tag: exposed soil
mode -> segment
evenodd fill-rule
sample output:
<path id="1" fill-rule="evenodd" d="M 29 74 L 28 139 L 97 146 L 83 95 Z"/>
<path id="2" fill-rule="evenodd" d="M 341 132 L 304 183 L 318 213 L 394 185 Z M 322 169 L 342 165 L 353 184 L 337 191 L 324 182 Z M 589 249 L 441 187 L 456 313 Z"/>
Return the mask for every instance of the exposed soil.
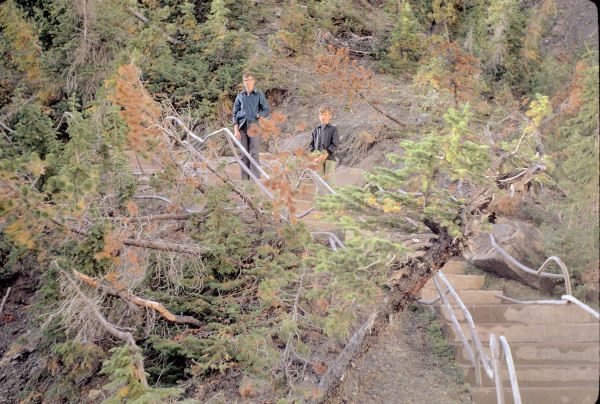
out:
<path id="1" fill-rule="evenodd" d="M 544 44 L 555 53 L 557 53 L 583 46 L 586 44 L 592 49 L 599 50 L 598 29 L 598 10 L 595 2 L 588 0 L 570 0 L 568 1 L 560 0 L 554 2 L 557 10 L 557 16 L 550 30 L 550 35 L 544 40 Z"/>
<path id="2" fill-rule="evenodd" d="M 471 399 L 449 364 L 436 357 L 427 342 L 426 325 L 417 313 L 404 312 L 380 335 L 376 346 L 354 361 L 354 366 L 348 373 L 338 395 L 330 403 L 470 403 Z M 291 60 L 280 59 L 277 83 L 257 83 L 258 88 L 268 87 L 267 95 L 272 106 L 288 117 L 282 129 L 300 147 L 307 144 L 309 131 L 318 124 L 317 111 L 320 103 L 330 103 L 334 112 L 333 122 L 340 130 L 342 145 L 341 163 L 355 167 L 368 168 L 379 165 L 390 166 L 384 155 L 399 150 L 399 139 L 405 138 L 404 130 L 374 110 L 364 102 L 356 102 L 350 107 L 344 100 L 326 98 L 319 83 L 321 79 L 314 71 L 314 61 L 309 58 Z M 0 403 L 15 403 L 23 399 L 17 395 L 24 387 L 29 377 L 37 372 L 43 365 L 43 359 L 34 354 L 39 338 L 36 327 L 30 326 L 34 316 L 32 309 L 39 280 L 31 273 L 16 278 L 11 284 L 0 284 L 0 302 L 10 285 L 12 289 L 0 317 Z M 597 9 L 589 0 L 556 1 L 559 14 L 545 45 L 558 50 L 582 44 L 588 38 L 593 48 L 598 49 Z M 433 119 L 423 114 L 416 114 L 418 98 L 413 94 L 407 79 L 376 74 L 375 78 L 382 88 L 379 107 L 414 129 Z M 210 386 L 188 386 L 206 402 L 233 402 L 243 382 L 239 374 L 216 379 Z M 542 294 L 517 282 L 491 277 L 486 287 L 504 290 L 505 295 L 517 298 L 543 298 Z M 279 28 L 277 21 L 271 21 L 257 37 L 257 58 L 260 52 L 271 54 L 265 39 Z M 324 365 L 339 352 L 339 347 L 323 347 L 319 362 Z M 372 144 L 362 147 L 355 142 L 363 132 L 373 134 L 377 140 Z M 310 382 L 317 384 L 317 378 L 312 371 Z M 240 402 L 259 402 L 258 399 L 240 399 Z M 317 339 L 313 342 L 317 345 L 321 342 Z M 269 150 L 266 144 L 262 150 Z"/>
<path id="3" fill-rule="evenodd" d="M 1 296 L 4 297 L 10 285 L 11 291 L 8 297 L 0 318 L 0 403 L 15 403 L 21 401 L 17 394 L 22 391 L 29 377 L 39 369 L 42 365 L 41 361 L 36 353 L 37 344 L 39 340 L 36 327 L 31 327 L 30 323 L 34 316 L 32 306 L 36 297 L 35 293 L 39 284 L 37 277 L 29 271 L 15 279 L 13 283 L 0 289 Z"/>
<path id="4" fill-rule="evenodd" d="M 381 334 L 375 347 L 353 361 L 353 366 L 347 374 L 337 396 L 328 402 L 331 404 L 358 403 L 472 403 L 470 396 L 458 379 L 456 373 L 451 364 L 433 354 L 426 333 L 427 326 L 422 317 L 417 313 L 405 311 L 392 321 L 391 325 Z"/>

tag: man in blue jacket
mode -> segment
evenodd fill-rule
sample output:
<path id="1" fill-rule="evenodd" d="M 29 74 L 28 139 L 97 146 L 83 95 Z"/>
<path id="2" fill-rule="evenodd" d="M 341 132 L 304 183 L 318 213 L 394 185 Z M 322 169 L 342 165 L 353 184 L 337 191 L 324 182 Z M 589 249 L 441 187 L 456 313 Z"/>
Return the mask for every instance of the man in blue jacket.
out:
<path id="1" fill-rule="evenodd" d="M 244 73 L 242 76 L 245 90 L 238 94 L 234 102 L 233 115 L 233 119 L 235 135 L 241 142 L 243 146 L 254 160 L 259 164 L 259 158 L 260 134 L 256 131 L 249 136 L 248 131 L 252 125 L 260 126 L 259 119 L 269 117 L 270 111 L 266 99 L 262 91 L 254 89 L 255 79 L 251 73 Z M 245 166 L 250 168 L 251 172 L 258 178 L 260 178 L 260 174 L 257 167 L 251 165 L 245 154 L 241 153 L 241 158 L 242 162 Z M 241 171 L 243 181 L 251 178 L 243 168 Z"/>

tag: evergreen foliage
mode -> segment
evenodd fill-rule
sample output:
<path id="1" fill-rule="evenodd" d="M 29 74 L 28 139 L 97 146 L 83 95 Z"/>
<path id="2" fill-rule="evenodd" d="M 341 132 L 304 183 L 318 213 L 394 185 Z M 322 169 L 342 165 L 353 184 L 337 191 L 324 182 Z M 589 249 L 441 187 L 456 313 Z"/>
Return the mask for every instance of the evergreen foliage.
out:
<path id="1" fill-rule="evenodd" d="M 400 169 L 375 168 L 374 173 L 365 175 L 375 188 L 363 189 L 349 187 L 325 201 L 322 206 L 342 218 L 341 223 L 348 229 L 367 228 L 371 230 L 389 228 L 399 230 L 414 231 L 418 229 L 417 222 L 424 223 L 435 228 L 437 233 L 443 227 L 449 233 L 456 237 L 460 236 L 460 212 L 461 200 L 454 197 L 447 188 L 439 185 L 451 181 L 466 180 L 476 182 L 482 182 L 489 166 L 488 146 L 477 144 L 469 128 L 469 104 L 463 106 L 462 111 L 451 109 L 444 116 L 447 126 L 439 133 L 431 132 L 417 142 L 407 140 L 401 143 L 404 150 L 402 154 L 391 154 L 386 157 Z M 365 211 L 370 213 L 369 219 L 364 222 L 346 215 L 351 214 L 364 214 Z M 398 245 L 399 253 L 407 251 Z"/>
<path id="2" fill-rule="evenodd" d="M 562 257 L 574 274 L 576 286 L 582 297 L 598 280 L 598 54 L 586 54 L 573 69 L 574 60 L 555 56 L 544 50 L 543 42 L 556 8 L 547 0 L 534 7 L 512 0 L 418 0 L 389 2 L 377 24 L 367 23 L 368 5 L 345 0 L 291 1 L 283 4 L 279 30 L 268 39 L 273 52 L 260 53 L 276 3 L 223 0 L 199 1 L 6 0 L 0 8 L 0 279 L 11 279 L 25 273 L 39 273 L 40 287 L 35 308 L 42 337 L 37 349 L 48 359 L 32 374 L 23 393 L 49 400 L 80 401 L 87 387 L 102 385 L 108 402 L 150 403 L 181 399 L 185 391 L 213 381 L 244 376 L 261 399 L 315 400 L 318 394 L 298 385 L 308 372 L 322 375 L 327 369 L 314 361 L 312 349 L 347 337 L 358 315 L 384 295 L 387 276 L 429 245 L 422 237 L 445 235 L 457 245 L 466 234 L 467 204 L 460 187 L 497 191 L 492 179 L 504 179 L 539 162 L 548 172 L 531 180 L 531 188 L 543 196 L 538 220 L 547 235 L 546 251 Z M 299 222 L 290 227 L 275 221 L 277 210 L 287 206 L 290 217 L 296 193 L 290 183 L 291 173 L 311 166 L 298 154 L 281 153 L 282 164 L 267 186 L 278 194 L 272 204 L 264 203 L 254 191 L 228 182 L 212 187 L 188 172 L 218 166 L 216 146 L 207 144 L 203 161 L 177 135 L 181 129 L 163 122 L 165 115 L 178 115 L 198 129 L 229 123 L 230 106 L 244 70 L 265 74 L 284 57 L 315 60 L 327 94 L 340 96 L 350 103 L 364 101 L 377 111 L 416 136 L 398 143 L 398 153 L 388 154 L 389 168 L 376 167 L 367 175 L 368 187 L 343 187 L 336 195 L 318 199 L 317 206 L 346 233 L 345 248 L 334 254 Z M 425 108 L 432 117 L 421 132 L 385 112 L 372 97 L 380 79 L 369 68 L 371 53 L 359 53 L 361 60 L 351 60 L 350 48 L 324 48 L 327 41 L 340 44 L 358 36 L 386 37 L 378 43 L 377 57 L 380 70 L 396 75 L 412 74 L 424 97 L 411 101 L 411 111 Z M 163 167 L 140 185 L 130 166 L 141 159 Z M 253 217 L 239 198 L 259 206 Z M 433 347 L 442 357 L 450 353 L 445 345 Z M 563 76 L 573 67 L 572 80 L 565 85 Z M 280 115 L 264 125 L 265 129 L 283 120 Z M 192 215 L 183 209 L 191 206 L 200 211 Z M 497 155 L 507 158 L 495 167 Z"/>
<path id="3" fill-rule="evenodd" d="M 553 174 L 565 195 L 565 201 L 550 208 L 561 218 L 558 222 L 551 222 L 546 225 L 550 230 L 547 245 L 549 252 L 562 256 L 569 266 L 582 290 L 582 297 L 586 297 L 589 288 L 594 289 L 593 284 L 597 282 L 598 270 L 599 232 L 598 217 L 599 193 L 599 163 L 599 128 L 598 61 L 596 52 L 590 52 L 578 66 L 570 101 L 574 104 L 570 116 L 560 128 L 560 150 L 555 150 L 560 158 L 560 163 Z"/>
<path id="4" fill-rule="evenodd" d="M 397 20 L 390 34 L 388 50 L 378 56 L 381 60 L 379 67 L 386 71 L 412 72 L 417 66 L 416 62 L 420 59 L 424 50 L 423 42 L 423 29 L 421 25 L 414 15 L 411 6 L 409 2 L 405 2 L 397 16 Z"/>
<path id="5" fill-rule="evenodd" d="M 291 56 L 298 52 L 304 51 L 313 41 L 315 21 L 310 16 L 307 8 L 303 7 L 294 0 L 290 0 L 289 4 L 283 11 L 281 28 L 276 34 L 269 37 L 269 44 L 272 49 L 278 53 L 285 56 Z"/>
<path id="6" fill-rule="evenodd" d="M 101 373 L 108 375 L 111 382 L 103 387 L 111 395 L 102 403 L 109 404 L 115 404 L 124 402 L 142 404 L 161 403 L 170 398 L 176 398 L 182 394 L 182 390 L 174 388 L 156 388 L 144 386 L 139 382 L 139 377 L 135 374 L 134 357 L 142 358 L 140 352 L 135 350 L 128 346 L 114 347 L 108 352 L 112 353 L 110 359 L 104 361 Z"/>

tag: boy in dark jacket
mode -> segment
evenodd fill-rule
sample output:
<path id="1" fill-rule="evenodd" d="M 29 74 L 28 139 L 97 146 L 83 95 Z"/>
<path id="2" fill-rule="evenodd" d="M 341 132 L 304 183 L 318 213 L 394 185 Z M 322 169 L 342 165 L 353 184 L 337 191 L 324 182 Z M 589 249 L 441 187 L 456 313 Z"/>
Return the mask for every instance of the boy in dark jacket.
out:
<path id="1" fill-rule="evenodd" d="M 339 137 L 337 128 L 329 123 L 332 117 L 331 107 L 323 104 L 319 109 L 319 119 L 321 124 L 314 129 L 311 134 L 310 151 L 322 151 L 327 153 L 327 157 L 320 168 L 320 174 L 325 174 L 324 177 L 325 181 L 333 188 L 335 185 L 335 168 L 336 164 L 335 157 L 335 153 L 339 145 Z"/>
<path id="2" fill-rule="evenodd" d="M 261 137 L 259 133 L 254 136 L 249 136 L 248 131 L 252 125 L 259 125 L 259 119 L 268 117 L 270 113 L 265 96 L 262 91 L 254 89 L 255 79 L 253 75 L 245 72 L 242 76 L 245 90 L 238 94 L 234 102 L 233 117 L 235 136 L 241 141 L 242 145 L 256 162 L 260 164 L 259 157 L 259 149 Z M 248 167 L 255 177 L 260 179 L 260 173 L 257 167 L 251 165 L 247 156 L 241 152 L 241 159 L 243 164 Z M 243 168 L 241 171 L 242 180 L 248 180 L 251 178 Z"/>

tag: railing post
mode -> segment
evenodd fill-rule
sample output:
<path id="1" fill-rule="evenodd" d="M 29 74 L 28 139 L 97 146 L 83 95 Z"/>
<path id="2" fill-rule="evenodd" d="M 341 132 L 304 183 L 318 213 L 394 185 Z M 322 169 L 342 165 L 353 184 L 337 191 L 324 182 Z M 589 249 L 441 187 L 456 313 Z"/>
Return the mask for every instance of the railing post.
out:
<path id="1" fill-rule="evenodd" d="M 500 372 L 500 365 L 499 360 L 500 356 L 499 347 L 498 343 L 496 339 L 495 334 L 490 333 L 490 344 L 492 363 L 495 382 L 496 391 L 497 399 L 498 404 L 505 404 L 504 394 L 501 375 Z"/>
<path id="2" fill-rule="evenodd" d="M 519 387 L 516 375 L 516 372 L 509 344 L 504 336 L 500 336 L 499 339 L 500 344 L 502 347 L 507 364 L 513 397 L 514 404 L 522 404 Z"/>
<path id="3" fill-rule="evenodd" d="M 475 366 L 474 370 L 475 372 L 476 384 L 480 386 L 482 386 L 482 375 L 481 371 L 480 360 L 482 360 L 480 351 L 478 350 L 476 345 L 476 341 L 473 334 L 471 334 L 471 339 L 472 349 L 474 353 L 475 357 Z"/>

